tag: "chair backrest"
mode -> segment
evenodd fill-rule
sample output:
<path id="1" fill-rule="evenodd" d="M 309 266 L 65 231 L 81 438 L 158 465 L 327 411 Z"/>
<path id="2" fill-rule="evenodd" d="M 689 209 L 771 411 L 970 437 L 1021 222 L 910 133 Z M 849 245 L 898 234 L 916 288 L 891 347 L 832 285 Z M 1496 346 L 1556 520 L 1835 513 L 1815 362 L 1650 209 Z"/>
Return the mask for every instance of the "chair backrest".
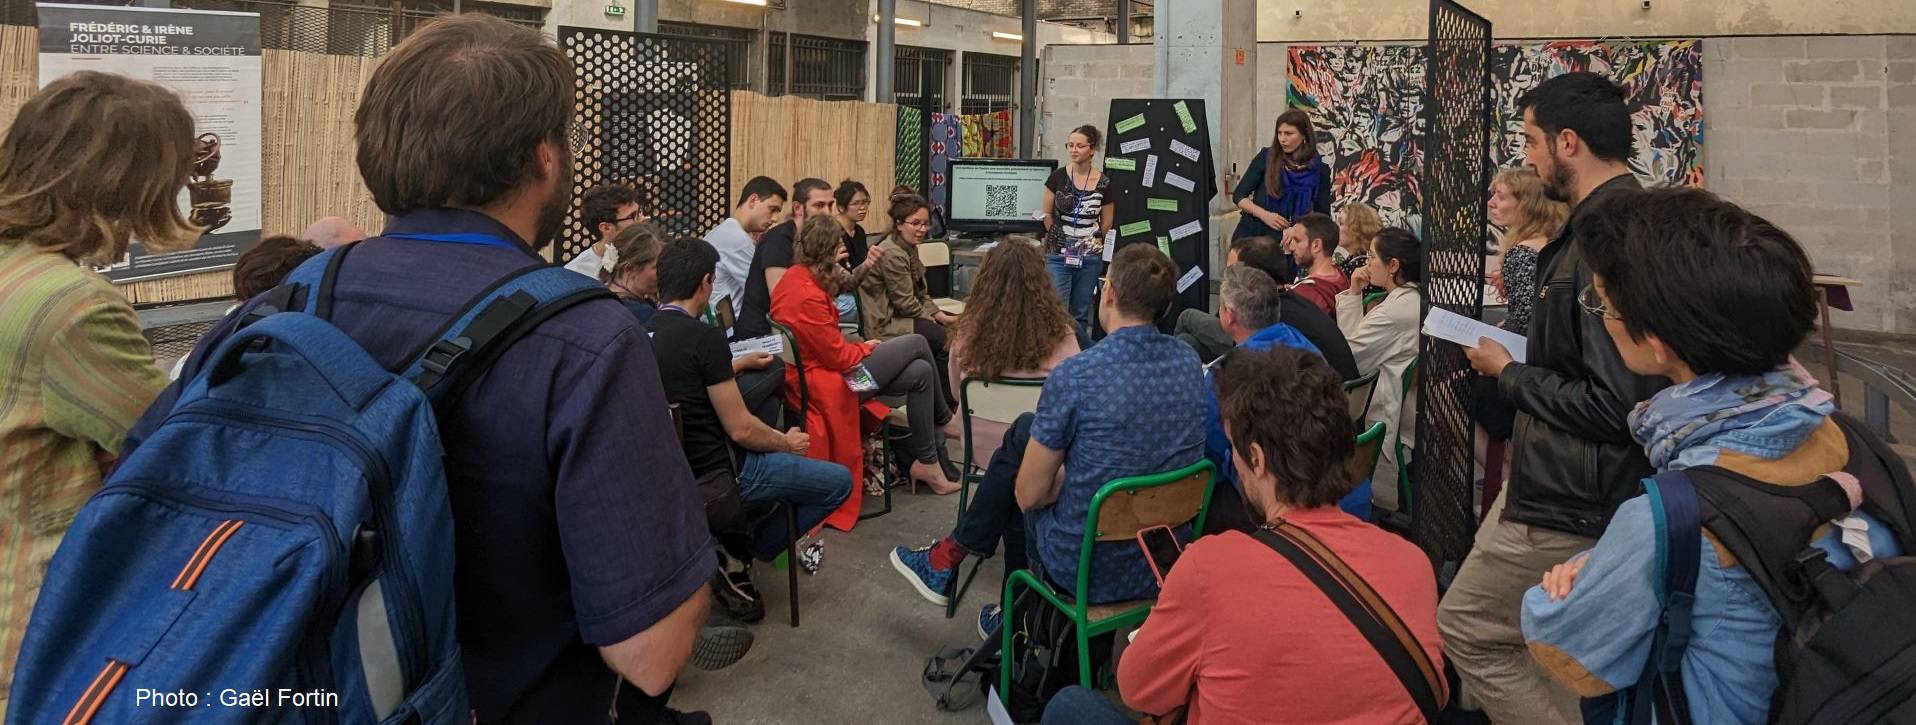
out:
<path id="1" fill-rule="evenodd" d="M 1355 441 L 1356 446 L 1350 464 L 1353 481 L 1360 482 L 1372 476 L 1384 445 L 1387 428 L 1386 422 L 1378 421 L 1357 435 Z"/>
<path id="2" fill-rule="evenodd" d="M 1364 293 L 1362 297 L 1363 309 L 1367 313 L 1386 297 L 1388 293 L 1379 291 L 1375 292 Z"/>
<path id="3" fill-rule="evenodd" d="M 790 329 L 776 321 L 767 319 L 771 328 L 781 339 L 780 351 L 777 356 L 791 370 L 795 371 L 798 383 L 801 403 L 798 413 L 800 426 L 804 421 L 806 412 L 809 408 L 809 389 L 802 365 L 801 353 L 795 336 Z"/>
<path id="4" fill-rule="evenodd" d="M 928 268 L 949 266 L 951 262 L 951 255 L 949 245 L 943 242 L 935 242 L 927 241 L 920 243 L 917 247 L 917 253 L 921 264 Z"/>
<path id="5" fill-rule="evenodd" d="M 1411 390 L 1415 389 L 1418 383 L 1419 365 L 1421 358 L 1413 358 L 1404 371 L 1402 378 L 1402 391 L 1407 397 Z"/>
<path id="6" fill-rule="evenodd" d="M 1088 545 L 1082 555 L 1088 559 L 1092 542 L 1134 540 L 1139 531 L 1156 526 L 1178 526 L 1192 522 L 1196 530 L 1201 530 L 1202 519 L 1210 499 L 1215 479 L 1215 469 L 1211 461 L 1205 460 L 1180 469 L 1149 475 L 1117 479 L 1102 486 L 1091 503 L 1086 532 Z"/>
<path id="7" fill-rule="evenodd" d="M 1006 378 L 995 380 L 979 378 L 965 378 L 960 385 L 962 422 L 966 456 L 966 460 L 973 465 L 983 465 L 976 457 L 972 422 L 974 418 L 1009 424 L 1013 422 L 1022 414 L 1036 412 L 1045 378 Z"/>
<path id="8" fill-rule="evenodd" d="M 1354 422 L 1363 420 L 1366 414 L 1377 384 L 1381 371 L 1372 372 L 1344 383 L 1350 419 Z"/>

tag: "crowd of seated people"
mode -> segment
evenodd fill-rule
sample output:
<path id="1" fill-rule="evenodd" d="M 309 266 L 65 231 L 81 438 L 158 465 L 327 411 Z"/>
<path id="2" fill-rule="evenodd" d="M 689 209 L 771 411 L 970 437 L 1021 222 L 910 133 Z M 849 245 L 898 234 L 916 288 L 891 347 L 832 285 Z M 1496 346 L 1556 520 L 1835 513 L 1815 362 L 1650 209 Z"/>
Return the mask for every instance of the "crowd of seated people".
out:
<path id="1" fill-rule="evenodd" d="M 1072 687 L 1051 698 L 1045 722 L 1095 723 L 1182 716 L 1185 722 L 1417 722 L 1466 700 L 1501 722 L 1567 722 L 1612 711 L 1646 692 L 1638 676 L 1660 623 L 1656 511 L 1641 481 L 1655 471 L 1735 471 L 1771 491 L 1838 485 L 1826 474 L 1877 465 L 1816 380 L 1791 358 L 1815 316 L 1808 254 L 1783 230 L 1703 190 L 1635 190 L 1622 89 L 1588 73 L 1551 78 L 1521 100 L 1531 171 L 1498 176 L 1509 195 L 1571 200 L 1561 225 L 1511 222 L 1536 271 L 1505 286 L 1541 288 L 1529 309 L 1527 362 L 1484 340 L 1465 354 L 1515 412 L 1510 475 L 1461 570 L 1443 593 L 1422 549 L 1367 521 L 1371 499 L 1398 508 L 1394 445 L 1374 472 L 1357 465 L 1356 433 L 1377 421 L 1411 444 L 1418 402 L 1403 382 L 1419 358 L 1423 243 L 1360 204 L 1231 242 L 1215 314 L 1186 310 L 1166 335 L 1180 270 L 1152 243 L 1116 248 L 1093 310 L 1103 336 L 1082 335 L 1035 239 L 1008 236 L 985 255 L 963 314 L 933 304 L 918 253 L 929 237 L 929 204 L 908 189 L 888 196 L 883 240 L 865 244 L 870 194 L 860 182 L 747 180 L 729 217 L 702 238 L 668 239 L 642 218 L 638 195 L 617 184 L 590 189 L 580 210 L 588 248 L 553 274 L 600 296 L 554 311 L 436 410 L 453 536 L 459 644 L 473 722 L 711 722 L 669 702 L 685 665 L 719 668 L 743 657 L 763 609 L 751 565 L 790 555 L 796 531 L 851 530 L 873 488 L 866 443 L 899 429 L 909 480 L 941 495 L 961 488 L 948 456 L 968 381 L 1042 380 L 1034 409 L 1011 420 L 973 420 L 965 440 L 982 474 L 956 525 L 923 547 L 896 546 L 888 559 L 905 581 L 864 582 L 953 607 L 962 562 L 993 557 L 1065 592 L 1088 561 L 1087 603 L 1154 602 L 1115 664 L 1116 697 Z M 53 81 L 26 103 L 0 143 L 0 494 L 0 529 L 21 564 L 0 572 L 0 707 L 22 723 L 50 719 L 44 695 L 7 689 L 61 535 L 125 457 L 161 455 L 175 404 L 221 371 L 191 355 L 168 386 L 126 300 L 86 266 L 122 257 L 135 237 L 155 251 L 184 246 L 196 232 L 176 206 L 191 157 L 192 118 L 176 94 L 152 83 L 85 71 Z M 431 21 L 393 48 L 369 77 L 354 125 L 363 180 L 388 221 L 369 239 L 341 219 L 321 220 L 301 239 L 270 237 L 239 258 L 236 306 L 200 341 L 206 351 L 244 334 L 290 272 L 315 254 L 337 255 L 325 319 L 382 368 L 401 369 L 481 291 L 547 261 L 571 201 L 569 136 L 576 96 L 563 53 L 538 32 L 479 14 Z M 1774 659 L 1785 621 L 1756 576 L 1772 563 L 1729 556 L 1723 530 L 1705 529 L 1691 640 L 1679 678 L 1695 722 L 1761 722 L 1788 668 Z M 1088 512 L 1106 484 L 1209 462 L 1218 470 L 1205 528 L 1173 527 L 1186 548 L 1167 574 L 1133 541 L 1087 541 Z M 1910 550 L 1908 517 L 1855 495 L 1829 530 L 1738 532 L 1768 544 L 1814 547 L 1839 572 Z M 1419 686 L 1328 586 L 1358 597 L 1427 678 Z M 731 489 L 751 513 L 719 526 L 704 493 Z M 1346 384 L 1373 373 L 1380 379 L 1361 420 L 1353 420 Z M 1074 130 L 1073 165 L 1090 167 L 1099 138 Z M 978 630 L 1008 626 L 996 597 L 984 597 Z M 752 346 L 776 334 L 795 365 Z M 129 165 L 116 150 L 130 140 L 147 160 Z M 505 96 L 521 108 L 488 113 Z"/>

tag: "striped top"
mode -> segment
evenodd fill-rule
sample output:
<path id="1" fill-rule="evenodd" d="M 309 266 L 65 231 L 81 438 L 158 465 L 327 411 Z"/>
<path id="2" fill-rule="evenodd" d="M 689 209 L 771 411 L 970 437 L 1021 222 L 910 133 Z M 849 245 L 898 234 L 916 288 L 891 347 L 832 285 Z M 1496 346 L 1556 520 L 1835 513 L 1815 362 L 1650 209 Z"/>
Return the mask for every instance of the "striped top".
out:
<path id="1" fill-rule="evenodd" d="M 102 464 L 119 451 L 126 431 L 167 383 L 164 374 L 156 367 L 134 311 L 112 285 L 59 254 L 42 251 L 20 243 L 0 242 L 0 707 L 4 707 L 16 656 L 47 566 L 77 511 L 102 484 Z"/>

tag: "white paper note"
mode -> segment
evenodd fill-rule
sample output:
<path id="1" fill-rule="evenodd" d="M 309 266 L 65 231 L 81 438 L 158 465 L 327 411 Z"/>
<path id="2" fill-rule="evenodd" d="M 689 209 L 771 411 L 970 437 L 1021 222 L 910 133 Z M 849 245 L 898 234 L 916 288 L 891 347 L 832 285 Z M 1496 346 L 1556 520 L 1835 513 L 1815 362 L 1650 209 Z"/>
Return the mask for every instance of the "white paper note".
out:
<path id="1" fill-rule="evenodd" d="M 1425 335 L 1453 342 L 1468 348 L 1476 348 L 1480 338 L 1489 338 L 1504 346 L 1516 362 L 1526 362 L 1527 341 L 1525 337 L 1471 318 L 1433 307 L 1426 316 L 1422 330 Z"/>
<path id="2" fill-rule="evenodd" d="M 1202 231 L 1202 226 L 1199 220 L 1194 220 L 1170 230 L 1169 234 L 1171 241 L 1178 241 L 1190 236 L 1194 235 Z"/>
<path id="3" fill-rule="evenodd" d="M 1153 154 L 1147 156 L 1142 176 L 1142 185 L 1148 189 L 1153 186 L 1157 168 L 1158 156 Z"/>
<path id="4" fill-rule="evenodd" d="M 1193 192 L 1195 188 L 1194 182 L 1173 172 L 1167 171 L 1164 176 L 1164 182 L 1169 185 L 1180 189 L 1186 192 Z"/>
<path id="5" fill-rule="evenodd" d="M 1179 293 L 1183 293 L 1187 289 L 1193 284 L 1203 277 L 1203 270 L 1197 266 L 1193 266 L 1179 279 L 1176 288 Z"/>
<path id="6" fill-rule="evenodd" d="M 1113 260 L 1118 238 L 1118 230 L 1114 229 L 1107 231 L 1105 236 L 1102 253 L 1103 262 L 1109 263 Z"/>
<path id="7" fill-rule="evenodd" d="M 1132 154 L 1141 151 L 1145 151 L 1151 149 L 1151 139 L 1147 138 L 1141 138 L 1121 143 L 1120 148 L 1120 153 L 1126 155 Z"/>
<path id="8" fill-rule="evenodd" d="M 734 359 L 758 352 L 764 352 L 776 356 L 783 351 L 782 338 L 776 334 L 760 337 L 737 341 L 730 344 L 730 350 Z"/>
<path id="9" fill-rule="evenodd" d="M 1199 160 L 1199 151 L 1196 149 L 1178 140 L 1172 139 L 1169 145 L 1170 150 L 1194 162 Z"/>

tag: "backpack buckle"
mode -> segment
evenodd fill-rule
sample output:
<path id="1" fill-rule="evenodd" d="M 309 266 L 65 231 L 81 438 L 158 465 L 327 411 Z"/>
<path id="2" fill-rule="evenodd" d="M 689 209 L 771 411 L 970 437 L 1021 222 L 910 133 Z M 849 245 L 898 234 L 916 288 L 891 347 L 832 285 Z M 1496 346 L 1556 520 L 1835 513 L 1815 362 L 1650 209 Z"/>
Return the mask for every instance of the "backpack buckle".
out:
<path id="1" fill-rule="evenodd" d="M 421 364 L 424 369 L 438 376 L 444 376 L 455 362 L 472 349 L 472 341 L 469 337 L 462 336 L 449 339 L 443 339 L 433 345 L 423 357 Z"/>

